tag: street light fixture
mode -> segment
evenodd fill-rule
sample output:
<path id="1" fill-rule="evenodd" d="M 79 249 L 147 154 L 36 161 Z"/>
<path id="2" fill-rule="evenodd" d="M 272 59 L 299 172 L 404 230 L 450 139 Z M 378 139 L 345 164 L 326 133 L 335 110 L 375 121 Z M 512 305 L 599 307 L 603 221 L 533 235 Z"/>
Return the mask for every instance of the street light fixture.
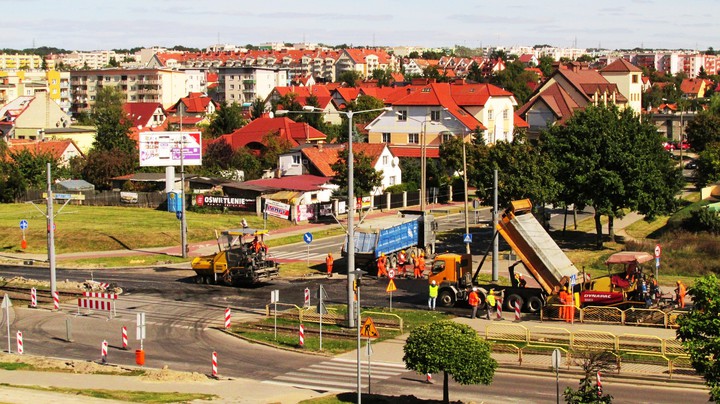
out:
<path id="1" fill-rule="evenodd" d="M 354 293 L 353 288 L 355 261 L 354 219 L 355 209 L 354 184 L 354 157 L 352 148 L 353 142 L 352 134 L 353 132 L 353 116 L 357 114 L 382 111 L 393 111 L 390 107 L 356 111 L 349 110 L 335 112 L 346 116 L 348 120 L 348 220 L 347 224 L 348 280 L 347 284 L 348 322 L 348 327 L 355 328 L 355 321 L 352 308 L 353 309 L 354 303 L 353 299 Z M 324 113 L 324 111 L 312 106 L 304 106 L 302 111 L 298 111 L 276 110 L 275 115 L 285 115 L 289 113 Z"/>

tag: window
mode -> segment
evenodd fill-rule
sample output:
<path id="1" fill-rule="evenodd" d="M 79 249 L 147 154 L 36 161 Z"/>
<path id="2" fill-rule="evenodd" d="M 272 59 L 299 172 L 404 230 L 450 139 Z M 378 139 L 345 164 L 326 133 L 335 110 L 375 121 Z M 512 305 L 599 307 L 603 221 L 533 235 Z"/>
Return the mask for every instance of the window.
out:
<path id="1" fill-rule="evenodd" d="M 509 110 L 507 109 L 503 111 L 503 119 L 506 120 L 509 118 Z"/>
<path id="2" fill-rule="evenodd" d="M 382 133 L 382 142 L 385 143 L 390 143 L 391 139 L 391 134 L 389 133 Z"/>
<path id="3" fill-rule="evenodd" d="M 230 84 L 230 90 L 234 90 L 235 89 L 235 85 L 234 84 Z"/>
<path id="4" fill-rule="evenodd" d="M 452 137 L 453 139 L 453 134 L 451 133 L 443 133 L 442 138 L 443 143 L 451 141 Z"/>
<path id="5" fill-rule="evenodd" d="M 395 176 L 391 176 L 389 179 L 389 182 L 390 186 L 396 185 L 396 178 Z"/>
<path id="6" fill-rule="evenodd" d="M 493 110 L 491 109 L 489 110 L 488 111 L 488 120 L 493 120 Z"/>
<path id="7" fill-rule="evenodd" d="M 382 160 L 382 164 L 385 165 L 389 164 L 388 163 L 388 156 L 383 156 Z"/>
<path id="8" fill-rule="evenodd" d="M 409 133 L 408 136 L 408 143 L 417 144 L 419 143 L 419 134 L 417 133 Z"/>
<path id="9" fill-rule="evenodd" d="M 398 121 L 407 121 L 407 110 L 401 110 L 399 111 L 398 112 Z"/>
<path id="10" fill-rule="evenodd" d="M 635 74 L 633 74 L 632 77 L 632 82 L 633 84 L 637 84 L 639 79 L 638 80 L 639 75 Z"/>
<path id="11" fill-rule="evenodd" d="M 431 111 L 431 121 L 440 121 L 440 119 L 441 111 Z"/>
<path id="12" fill-rule="evenodd" d="M 300 163 L 300 155 L 293 155 L 292 157 L 293 161 L 293 164 L 299 165 Z"/>

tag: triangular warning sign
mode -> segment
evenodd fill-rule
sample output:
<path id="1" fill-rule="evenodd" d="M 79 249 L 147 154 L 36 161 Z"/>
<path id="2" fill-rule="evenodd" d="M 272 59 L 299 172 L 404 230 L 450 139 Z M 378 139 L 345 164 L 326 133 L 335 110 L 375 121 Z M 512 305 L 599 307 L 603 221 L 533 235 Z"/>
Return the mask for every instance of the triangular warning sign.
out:
<path id="1" fill-rule="evenodd" d="M 360 335 L 367 338 L 378 338 L 379 334 L 371 318 L 367 318 L 365 322 L 362 326 L 361 328 Z"/>
<path id="2" fill-rule="evenodd" d="M 390 279 L 388 285 L 385 291 L 389 293 L 397 290 L 396 286 L 393 279 Z"/>

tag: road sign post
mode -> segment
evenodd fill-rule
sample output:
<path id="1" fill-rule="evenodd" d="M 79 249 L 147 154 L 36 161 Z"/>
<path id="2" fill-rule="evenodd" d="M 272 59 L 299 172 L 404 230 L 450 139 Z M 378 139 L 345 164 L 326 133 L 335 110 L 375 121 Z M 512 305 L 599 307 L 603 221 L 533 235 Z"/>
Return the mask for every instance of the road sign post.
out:
<path id="1" fill-rule="evenodd" d="M 306 242 L 307 248 L 307 266 L 309 269 L 309 249 L 310 245 L 313 240 L 313 238 L 312 233 L 308 232 L 306 232 L 303 236 L 304 241 Z"/>
<path id="2" fill-rule="evenodd" d="M 279 301 L 279 290 L 275 290 L 271 291 L 271 303 L 274 304 L 274 337 L 276 341 L 277 339 L 277 304 Z"/>
<path id="3" fill-rule="evenodd" d="M 465 233 L 463 237 L 463 242 L 467 244 L 471 244 L 472 242 L 472 234 L 470 233 Z"/>
<path id="4" fill-rule="evenodd" d="M 318 301 L 317 312 L 319 315 L 319 350 L 322 351 L 322 318 L 323 314 L 328 313 L 324 305 L 324 300 L 327 300 L 327 295 L 322 285 L 319 285 L 318 294 Z"/>
<path id="5" fill-rule="evenodd" d="M 136 339 L 140 341 L 140 348 L 141 352 L 144 349 L 143 344 L 146 334 L 146 330 L 145 313 L 141 312 L 136 314 Z"/>
<path id="6" fill-rule="evenodd" d="M 660 244 L 656 244 L 654 251 L 656 260 L 655 271 L 655 279 L 658 280 L 660 263 L 660 258 L 662 249 L 661 248 Z"/>
<path id="7" fill-rule="evenodd" d="M 11 347 L 10 326 L 9 309 L 12 305 L 10 299 L 6 293 L 3 298 L 2 303 L 0 307 L 1 308 L 5 309 L 5 321 L 7 325 L 7 331 L 8 349 L 8 353 L 12 353 Z"/>
<path id="8" fill-rule="evenodd" d="M 556 374 L 556 400 L 557 404 L 561 403 L 560 402 L 560 398 L 559 375 L 559 370 L 561 359 L 561 352 L 559 349 L 555 349 L 552 354 L 551 361 Z"/>

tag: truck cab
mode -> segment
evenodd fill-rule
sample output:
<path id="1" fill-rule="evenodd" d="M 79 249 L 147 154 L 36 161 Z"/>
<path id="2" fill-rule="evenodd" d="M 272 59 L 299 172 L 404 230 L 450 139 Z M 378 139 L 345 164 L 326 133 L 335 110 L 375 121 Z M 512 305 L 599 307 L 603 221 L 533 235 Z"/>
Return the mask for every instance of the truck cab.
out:
<path id="1" fill-rule="evenodd" d="M 469 289 L 473 287 L 472 275 L 472 255 L 468 254 L 462 254 L 444 253 L 436 256 L 431 268 L 431 272 L 428 278 L 428 282 L 434 281 L 439 285 L 438 294 L 438 300 L 440 305 L 444 307 L 449 307 L 454 306 L 457 302 L 466 300 Z"/>

